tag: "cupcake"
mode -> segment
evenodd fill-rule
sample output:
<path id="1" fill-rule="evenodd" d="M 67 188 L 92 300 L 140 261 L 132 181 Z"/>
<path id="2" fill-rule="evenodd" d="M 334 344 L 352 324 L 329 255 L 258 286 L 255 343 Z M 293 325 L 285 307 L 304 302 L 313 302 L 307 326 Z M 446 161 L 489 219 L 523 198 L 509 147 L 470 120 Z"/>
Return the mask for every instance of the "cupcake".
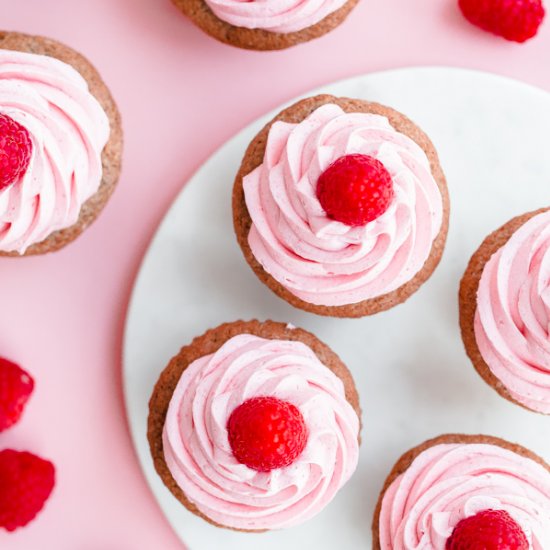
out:
<path id="1" fill-rule="evenodd" d="M 252 50 L 280 50 L 320 37 L 340 25 L 359 0 L 299 0 L 288 3 L 277 0 L 258 1 L 254 0 L 246 2 L 239 0 L 173 0 L 174 4 L 196 25 L 212 37 L 229 45 Z"/>
<path id="2" fill-rule="evenodd" d="M 490 550 L 542 550 L 550 548 L 550 468 L 543 460 L 527 449 L 500 439 L 488 436 L 444 435 L 416 447 L 401 457 L 387 479 L 376 510 L 373 525 L 373 550 L 410 550 L 414 549 L 449 550 L 479 549 Z"/>
<path id="3" fill-rule="evenodd" d="M 357 466 L 360 428 L 360 412 L 358 396 L 351 374 L 335 353 L 313 335 L 303 330 L 274 322 L 239 321 L 219 326 L 196 338 L 173 358 L 160 376 L 149 403 L 148 438 L 155 467 L 163 482 L 181 504 L 193 513 L 214 525 L 240 531 L 259 531 L 285 528 L 305 522 L 323 509 L 352 475 Z"/>
<path id="4" fill-rule="evenodd" d="M 113 191 L 119 177 L 121 165 L 122 133 L 119 113 L 109 91 L 92 65 L 77 52 L 51 39 L 10 32 L 0 32 L 0 255 L 13 256 L 40 254 L 56 251 L 75 239 L 97 217 Z"/>
<path id="5" fill-rule="evenodd" d="M 284 110 L 262 129 L 248 147 L 235 181 L 233 193 L 233 216 L 236 235 L 246 260 L 263 283 L 293 306 L 322 315 L 341 317 L 360 317 L 386 310 L 406 300 L 429 278 L 441 259 L 448 229 L 449 203 L 446 181 L 435 150 L 429 138 L 409 119 L 391 108 L 361 100 L 322 95 L 303 100 Z"/>
<path id="6" fill-rule="evenodd" d="M 461 282 L 459 299 L 461 332 L 467 353 L 480 376 L 503 397 L 530 410 L 550 415 L 550 209 L 543 209 L 514 218 L 486 238 L 472 257 Z"/>

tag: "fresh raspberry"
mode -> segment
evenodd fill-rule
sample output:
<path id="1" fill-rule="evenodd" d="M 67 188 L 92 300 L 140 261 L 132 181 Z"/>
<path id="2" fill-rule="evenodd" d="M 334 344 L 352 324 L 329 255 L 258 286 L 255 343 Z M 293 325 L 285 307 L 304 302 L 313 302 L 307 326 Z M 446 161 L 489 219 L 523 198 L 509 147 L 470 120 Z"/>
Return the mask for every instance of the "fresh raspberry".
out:
<path id="1" fill-rule="evenodd" d="M 329 217 L 350 226 L 361 226 L 381 216 L 388 208 L 394 196 L 394 190 L 391 176 L 382 163 L 370 156 L 359 154 L 351 154 L 339 158 L 328 167 L 320 176 L 317 185 L 317 196 L 323 208 Z"/>
<path id="2" fill-rule="evenodd" d="M 286 467 L 296 460 L 306 445 L 308 432 L 302 415 L 295 405 L 273 397 L 257 397 L 246 400 L 232 412 L 227 425 L 229 441 L 233 454 L 238 461 L 252 469 L 262 472 L 267 472 L 274 469 Z"/>
<path id="3" fill-rule="evenodd" d="M 20 418 L 23 412 L 25 406 L 34 388 L 34 382 L 31 376 L 16 364 L 0 357 L 0 433 L 15 424 Z"/>
<path id="4" fill-rule="evenodd" d="M 542 0 L 459 0 L 459 5 L 465 17 L 473 24 L 485 30 L 501 36 L 508 40 L 522 43 L 536 35 L 545 15 L 545 10 L 542 4 Z"/>
<path id="5" fill-rule="evenodd" d="M 10 117 L 4 114 L 0 114 L 0 191 L 17 182 L 25 173 L 28 167 L 30 161 L 32 150 L 32 143 L 28 130 Z"/>
<path id="6" fill-rule="evenodd" d="M 0 526 L 11 532 L 29 523 L 40 512 L 51 493 L 55 483 L 55 469 L 52 463 L 28 452 L 21 452 L 9 449 L 0 452 Z"/>
<path id="7" fill-rule="evenodd" d="M 458 523 L 446 544 L 446 550 L 529 550 L 529 544 L 525 534 L 519 526 L 505 510 L 486 510 L 462 520 Z"/>

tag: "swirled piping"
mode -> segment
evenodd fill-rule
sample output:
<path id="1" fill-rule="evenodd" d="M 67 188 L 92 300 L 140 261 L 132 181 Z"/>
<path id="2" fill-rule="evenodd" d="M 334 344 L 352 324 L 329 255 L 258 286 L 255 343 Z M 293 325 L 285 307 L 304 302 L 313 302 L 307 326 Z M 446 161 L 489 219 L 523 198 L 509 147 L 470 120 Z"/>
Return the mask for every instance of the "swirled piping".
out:
<path id="1" fill-rule="evenodd" d="M 494 254 L 484 267 L 477 294 L 477 307 L 474 324 L 477 345 L 484 360 L 492 372 L 504 385 L 513 399 L 535 411 L 550 414 L 550 212 L 544 212 L 533 217 L 517 230 L 505 245 Z"/>
<path id="2" fill-rule="evenodd" d="M 55 231 L 69 227 L 77 221 L 83 203 L 98 191 L 102 178 L 101 153 L 109 137 L 109 120 L 99 103 L 90 92 L 86 81 L 73 67 L 52 57 L 10 50 L 0 50 L 0 112 L 12 118 L 27 129 L 32 140 L 33 150 L 29 166 L 23 177 L 17 182 L 0 192 L 0 251 L 24 253 L 29 246 L 42 241 Z"/>
<path id="3" fill-rule="evenodd" d="M 505 510 L 517 522 L 526 534 L 531 550 L 544 550 L 550 547 L 550 473 L 544 467 L 530 459 L 495 445 L 481 444 L 442 444 L 431 447 L 417 456 L 405 473 L 396 478 L 384 494 L 379 523 L 379 537 L 381 550 L 445 550 L 446 542 L 459 522 L 486 509 Z"/>
<path id="4" fill-rule="evenodd" d="M 175 480 L 187 497 L 205 516 L 218 523 L 232 528 L 257 530 L 284 528 L 304 522 L 326 506 L 355 470 L 358 459 L 359 418 L 346 399 L 342 381 L 321 363 L 313 351 L 301 342 L 263 339 L 252 335 L 239 335 L 230 339 L 215 353 L 196 360 L 185 369 L 171 398 L 163 433 L 163 443 L 166 462 Z M 294 463 L 286 467 L 265 472 L 258 472 L 238 462 L 232 454 L 227 433 L 227 422 L 233 410 L 247 399 L 261 396 L 273 396 L 292 403 L 300 410 L 308 429 L 308 440 L 304 450 Z"/>
<path id="5" fill-rule="evenodd" d="M 236 27 L 242 27 L 252 29 L 259 29 L 284 34 L 303 30 L 314 25 L 343 6 L 347 0 L 210 0 L 206 0 L 207 4 L 218 18 Z"/>
<path id="6" fill-rule="evenodd" d="M 267 272 L 291 293 L 308 303 L 327 306 L 342 306 L 377 297 L 395 290 L 409 281 L 423 268 L 442 225 L 443 201 L 425 152 L 410 138 L 394 129 L 386 117 L 367 113 L 346 113 L 336 104 L 324 104 L 297 125 L 279 121 L 271 125 L 262 164 L 243 179 L 246 203 L 252 222 L 248 240 L 252 253 Z M 347 154 L 364 154 L 376 158 L 385 166 L 393 180 L 395 196 L 387 211 L 377 219 L 361 227 L 352 227 L 331 219 L 326 215 L 316 195 L 317 181 L 322 172 L 335 160 Z"/>

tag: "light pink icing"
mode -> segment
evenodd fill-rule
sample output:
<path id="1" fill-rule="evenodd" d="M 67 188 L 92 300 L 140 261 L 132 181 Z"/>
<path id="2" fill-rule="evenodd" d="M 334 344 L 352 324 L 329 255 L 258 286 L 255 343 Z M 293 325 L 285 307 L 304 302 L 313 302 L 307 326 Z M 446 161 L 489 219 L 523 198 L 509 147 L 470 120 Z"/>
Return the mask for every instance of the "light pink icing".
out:
<path id="1" fill-rule="evenodd" d="M 302 30 L 314 25 L 343 6 L 347 0 L 205 0 L 209 6 L 218 18 L 234 26 L 252 29 L 260 29 L 284 34 Z"/>
<path id="2" fill-rule="evenodd" d="M 258 530 L 284 528 L 304 522 L 326 506 L 355 470 L 358 459 L 359 418 L 346 399 L 342 381 L 321 363 L 313 351 L 303 343 L 277 340 L 268 340 L 245 334 L 230 338 L 215 354 L 202 357 L 189 365 L 182 374 L 170 402 L 163 434 L 163 443 L 166 462 L 174 478 L 189 499 L 205 515 L 216 522 L 233 528 Z M 287 467 L 261 473 L 237 462 L 231 451 L 226 427 L 230 414 L 242 402 L 255 396 L 273 396 L 294 404 L 303 415 L 309 434 L 305 449 L 295 462 Z"/>
<path id="3" fill-rule="evenodd" d="M 542 466 L 532 460 L 495 445 L 479 444 L 441 444 L 430 448 L 419 455 L 404 474 L 395 479 L 386 492 L 382 504 L 379 525 L 380 546 L 382 550 L 445 550 L 446 541 L 461 520 L 488 509 L 505 510 L 520 526 L 526 535 L 532 550 L 547 550 L 550 546 L 550 473 Z"/>
<path id="4" fill-rule="evenodd" d="M 355 303 L 389 293 L 409 281 L 420 271 L 430 254 L 433 242 L 442 226 L 443 201 L 426 154 L 413 140 L 393 128 L 386 117 L 364 113 L 346 113 L 337 105 L 327 104 L 320 107 L 299 124 L 276 122 L 270 128 L 263 163 L 244 178 L 243 183 L 247 207 L 252 220 L 248 241 L 253 254 L 268 273 L 293 294 L 305 301 L 316 305 L 337 306 Z M 393 179 L 395 196 L 387 211 L 377 219 L 361 227 L 351 227 L 327 217 L 316 196 L 317 179 L 332 162 L 345 155 L 355 153 L 370 155 L 383 163 Z"/>
<path id="5" fill-rule="evenodd" d="M 53 232 L 73 225 L 78 219 L 82 204 L 98 190 L 102 177 L 101 153 L 109 137 L 109 121 L 101 106 L 88 89 L 87 82 L 74 68 L 52 57 L 0 49 L 0 112 L 6 114 L 26 128 L 31 136 L 33 151 L 27 173 L 17 182 L 0 192 L 0 250 L 24 253 L 29 246 L 43 240 Z"/>
<path id="6" fill-rule="evenodd" d="M 535 216 L 517 230 L 505 245 L 494 254 L 484 267 L 477 294 L 477 308 L 474 325 L 477 344 L 483 358 L 493 373 L 502 383 L 514 399 L 535 411 L 550 414 L 550 211 Z"/>

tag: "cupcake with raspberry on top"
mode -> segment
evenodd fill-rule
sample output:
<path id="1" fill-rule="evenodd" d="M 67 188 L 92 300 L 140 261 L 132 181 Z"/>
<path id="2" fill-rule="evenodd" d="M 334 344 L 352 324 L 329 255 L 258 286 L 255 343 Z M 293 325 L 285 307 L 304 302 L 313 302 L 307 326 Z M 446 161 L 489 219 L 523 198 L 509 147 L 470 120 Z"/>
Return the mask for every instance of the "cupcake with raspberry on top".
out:
<path id="1" fill-rule="evenodd" d="M 10 32 L 0 32 L 0 256 L 15 256 L 41 254 L 58 250 L 79 236 L 95 219 L 104 207 L 118 180 L 121 166 L 122 136 L 120 117 L 112 96 L 96 70 L 84 57 L 68 47 L 51 39 Z"/>
<path id="2" fill-rule="evenodd" d="M 155 467 L 165 485 L 187 509 L 214 525 L 240 531 L 260 531 L 286 528 L 303 523 L 324 509 L 355 471 L 358 460 L 360 423 L 360 412 L 358 396 L 351 374 L 335 353 L 313 335 L 303 330 L 276 322 L 238 321 L 211 329 L 180 350 L 160 375 L 149 403 L 148 438 Z"/>
<path id="3" fill-rule="evenodd" d="M 543 459 L 524 447 L 491 436 L 450 434 L 430 440 L 407 452 L 398 461 L 387 479 L 378 503 L 373 522 L 373 550 L 414 550 L 419 549 L 442 550 L 545 550 L 550 547 L 550 467 Z"/>
<path id="4" fill-rule="evenodd" d="M 409 119 L 391 108 L 361 100 L 322 95 L 300 101 L 283 111 L 256 136 L 248 147 L 235 181 L 233 196 L 233 218 L 237 239 L 247 261 L 261 281 L 293 306 L 318 314 L 339 317 L 360 317 L 386 310 L 406 300 L 430 277 L 441 259 L 448 229 L 449 203 L 446 181 L 434 147 L 428 137 Z"/>

